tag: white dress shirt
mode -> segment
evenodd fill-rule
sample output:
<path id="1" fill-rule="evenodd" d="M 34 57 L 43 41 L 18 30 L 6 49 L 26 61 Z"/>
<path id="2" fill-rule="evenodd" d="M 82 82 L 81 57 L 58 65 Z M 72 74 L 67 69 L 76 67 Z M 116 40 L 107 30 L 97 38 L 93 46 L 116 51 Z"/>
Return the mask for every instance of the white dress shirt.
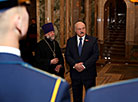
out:
<path id="1" fill-rule="evenodd" d="M 77 44 L 79 47 L 80 39 L 80 38 L 77 34 Z M 82 47 L 84 43 L 85 36 L 81 37 L 82 39 Z M 85 70 L 87 68 L 83 65 L 81 65 L 84 67 Z M 75 68 L 75 66 L 72 67 Z"/>
<path id="2" fill-rule="evenodd" d="M 8 53 L 13 54 L 19 56 L 21 56 L 20 50 L 16 48 L 5 46 L 0 46 L 0 53 Z"/>
<path id="3" fill-rule="evenodd" d="M 80 39 L 80 38 L 77 34 L 77 44 L 79 47 Z M 81 37 L 82 39 L 82 47 L 84 43 L 85 36 Z"/>

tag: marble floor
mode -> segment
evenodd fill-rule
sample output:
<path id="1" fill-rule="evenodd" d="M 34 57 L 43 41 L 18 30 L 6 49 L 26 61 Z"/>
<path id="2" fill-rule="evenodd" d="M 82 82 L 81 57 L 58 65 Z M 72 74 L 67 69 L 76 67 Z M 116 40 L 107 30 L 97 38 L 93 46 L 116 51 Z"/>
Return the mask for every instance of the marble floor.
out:
<path id="1" fill-rule="evenodd" d="M 104 65 L 98 65 L 97 68 L 97 75 L 98 73 L 96 80 L 96 87 L 101 85 L 105 85 L 105 84 L 117 82 L 130 79 L 137 78 L 138 78 L 138 64 L 134 64 L 122 63 L 108 63 Z M 65 74 L 65 78 L 71 86 L 71 81 L 69 75 L 70 73 L 69 72 Z M 71 98 L 71 102 L 73 102 L 72 99 L 73 99 L 72 94 L 72 90 L 70 87 Z M 83 93 L 83 99 L 85 96 L 85 90 Z"/>

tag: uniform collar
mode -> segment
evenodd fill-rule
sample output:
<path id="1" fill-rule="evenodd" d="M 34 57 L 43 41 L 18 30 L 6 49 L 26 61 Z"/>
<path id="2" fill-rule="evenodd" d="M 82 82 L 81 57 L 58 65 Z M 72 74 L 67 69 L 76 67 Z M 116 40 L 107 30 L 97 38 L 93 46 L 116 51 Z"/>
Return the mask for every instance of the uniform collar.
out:
<path id="1" fill-rule="evenodd" d="M 8 53 L 13 54 L 19 56 L 21 56 L 20 50 L 16 48 L 12 47 L 4 46 L 0 46 L 0 53 Z"/>

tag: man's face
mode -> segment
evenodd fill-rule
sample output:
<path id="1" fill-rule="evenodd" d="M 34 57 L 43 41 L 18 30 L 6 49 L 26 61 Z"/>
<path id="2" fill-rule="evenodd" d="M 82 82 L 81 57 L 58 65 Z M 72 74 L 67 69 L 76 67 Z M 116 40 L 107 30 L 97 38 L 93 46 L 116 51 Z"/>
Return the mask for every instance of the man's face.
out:
<path id="1" fill-rule="evenodd" d="M 32 24 L 35 24 L 36 22 L 33 18 L 32 20 Z"/>
<path id="2" fill-rule="evenodd" d="M 75 25 L 75 30 L 76 34 L 80 37 L 82 37 L 86 34 L 86 30 L 85 25 L 83 22 L 77 22 Z"/>
<path id="3" fill-rule="evenodd" d="M 45 34 L 48 39 L 53 40 L 55 39 L 55 32 L 54 31 L 50 31 L 52 32 L 47 32 L 49 33 Z"/>

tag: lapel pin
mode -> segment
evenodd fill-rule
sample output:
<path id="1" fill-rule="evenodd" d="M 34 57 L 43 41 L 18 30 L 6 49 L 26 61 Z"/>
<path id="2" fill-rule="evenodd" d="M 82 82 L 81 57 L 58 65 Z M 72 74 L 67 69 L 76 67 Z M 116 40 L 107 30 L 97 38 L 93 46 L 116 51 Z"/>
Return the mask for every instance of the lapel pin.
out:
<path id="1" fill-rule="evenodd" d="M 86 39 L 84 40 L 87 42 L 90 40 Z"/>

